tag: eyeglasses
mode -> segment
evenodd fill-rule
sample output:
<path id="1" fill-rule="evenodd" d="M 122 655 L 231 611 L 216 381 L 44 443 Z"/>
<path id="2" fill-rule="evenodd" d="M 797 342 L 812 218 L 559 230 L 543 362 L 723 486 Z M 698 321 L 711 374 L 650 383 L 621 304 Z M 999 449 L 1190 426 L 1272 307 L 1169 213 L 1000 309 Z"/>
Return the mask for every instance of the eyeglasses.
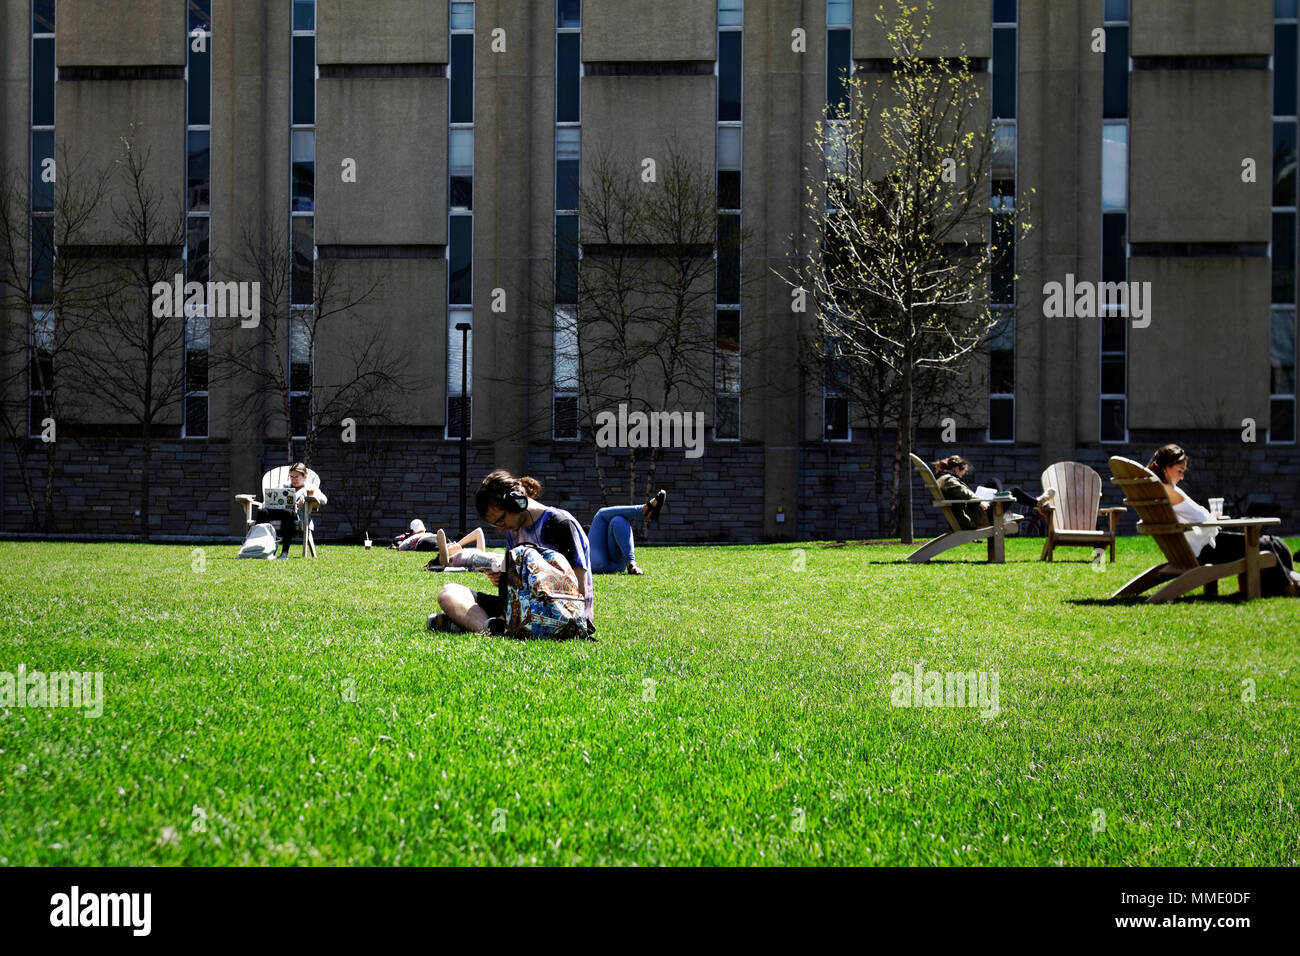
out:
<path id="1" fill-rule="evenodd" d="M 485 516 L 485 520 L 494 527 L 500 529 L 504 529 L 506 526 L 507 514 L 503 511 L 497 519 L 492 519 Z"/>

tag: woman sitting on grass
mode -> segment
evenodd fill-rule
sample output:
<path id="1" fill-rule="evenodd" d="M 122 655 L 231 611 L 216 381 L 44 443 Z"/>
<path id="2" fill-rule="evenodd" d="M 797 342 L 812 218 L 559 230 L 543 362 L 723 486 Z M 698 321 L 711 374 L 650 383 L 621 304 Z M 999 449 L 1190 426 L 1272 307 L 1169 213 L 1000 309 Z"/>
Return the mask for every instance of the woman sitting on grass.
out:
<path id="1" fill-rule="evenodd" d="M 518 478 L 503 470 L 495 470 L 484 479 L 474 499 L 479 516 L 506 534 L 507 550 L 528 542 L 564 555 L 576 575 L 579 589 L 584 598 L 587 621 L 594 624 L 594 604 L 591 572 L 592 564 L 590 543 L 579 522 L 567 511 L 547 506 L 535 499 L 541 492 L 541 483 L 530 477 Z M 429 630 L 487 632 L 490 618 L 505 618 L 507 602 L 501 593 L 474 592 L 464 585 L 446 584 L 439 592 L 438 602 L 442 612 L 429 616 Z M 489 570 L 488 576 L 494 586 L 500 586 L 501 573 Z"/>
<path id="2" fill-rule="evenodd" d="M 1147 467 L 1163 482 L 1176 516 L 1181 522 L 1198 523 L 1214 520 L 1209 511 L 1176 488 L 1186 475 L 1189 458 L 1177 444 L 1166 444 L 1157 450 Z M 1193 554 L 1200 565 L 1222 564 L 1242 559 L 1245 555 L 1245 531 L 1229 528 L 1197 528 L 1188 530 L 1185 535 Z M 1273 535 L 1260 535 L 1260 549 L 1274 553 L 1278 565 L 1260 570 L 1261 592 L 1263 596 L 1300 596 L 1300 576 L 1294 572 L 1292 555 L 1283 540 Z"/>

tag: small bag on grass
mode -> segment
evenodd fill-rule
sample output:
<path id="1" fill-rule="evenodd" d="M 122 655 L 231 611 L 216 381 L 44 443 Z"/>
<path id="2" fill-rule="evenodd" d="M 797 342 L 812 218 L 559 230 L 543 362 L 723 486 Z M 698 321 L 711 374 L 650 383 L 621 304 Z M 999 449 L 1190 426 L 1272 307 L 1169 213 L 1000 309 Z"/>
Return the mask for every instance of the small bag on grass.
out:
<path id="1" fill-rule="evenodd" d="M 265 559 L 271 559 L 275 557 L 277 542 L 275 526 L 270 523 L 260 523 L 254 525 L 250 528 L 236 558 Z"/>
<path id="2" fill-rule="evenodd" d="M 558 552 L 531 544 L 523 544 L 507 551 L 503 581 L 506 601 L 505 635 L 519 639 L 593 639 L 593 631 L 586 617 L 584 596 L 580 592 L 577 576 L 567 559 Z"/>

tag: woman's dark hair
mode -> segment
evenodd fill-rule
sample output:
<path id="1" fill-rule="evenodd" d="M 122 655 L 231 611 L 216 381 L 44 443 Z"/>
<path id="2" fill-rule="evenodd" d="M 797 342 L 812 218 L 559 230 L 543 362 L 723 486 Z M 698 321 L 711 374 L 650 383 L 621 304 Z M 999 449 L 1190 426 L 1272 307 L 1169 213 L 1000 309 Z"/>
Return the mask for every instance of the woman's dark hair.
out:
<path id="1" fill-rule="evenodd" d="M 1168 484 L 1166 469 L 1171 466 L 1189 461 L 1185 452 L 1180 446 L 1171 443 L 1160 447 L 1155 453 L 1148 464 L 1148 469 L 1154 472 L 1162 482 Z"/>
<path id="2" fill-rule="evenodd" d="M 954 472 L 963 467 L 969 467 L 969 462 L 965 459 L 958 455 L 953 455 L 932 463 L 932 470 L 937 474 L 949 472 Z"/>
<path id="3" fill-rule="evenodd" d="M 493 505 L 511 510 L 507 503 L 517 496 L 536 499 L 541 495 L 542 486 L 540 482 L 529 476 L 518 478 L 503 469 L 497 469 L 486 476 L 475 495 L 475 506 L 480 517 L 485 519 L 488 508 Z"/>

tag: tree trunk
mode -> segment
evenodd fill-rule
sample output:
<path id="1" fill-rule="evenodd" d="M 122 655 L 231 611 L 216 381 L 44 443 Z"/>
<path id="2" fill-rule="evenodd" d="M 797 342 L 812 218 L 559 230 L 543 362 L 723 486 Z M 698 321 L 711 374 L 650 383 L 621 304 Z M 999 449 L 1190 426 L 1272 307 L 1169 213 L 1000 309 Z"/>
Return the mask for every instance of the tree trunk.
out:
<path id="1" fill-rule="evenodd" d="M 910 436 L 913 401 L 913 371 L 911 349 L 905 351 L 902 393 L 902 405 L 900 417 L 900 433 L 899 466 L 901 473 L 899 477 L 901 523 L 901 539 L 904 544 L 913 544 L 912 491 L 912 484 L 908 470 L 910 463 L 909 456 L 912 450 Z"/>
<path id="2" fill-rule="evenodd" d="M 142 427 L 142 438 L 143 454 L 139 488 L 140 500 L 140 534 L 141 540 L 148 541 L 150 536 L 149 524 L 150 512 L 152 445 L 152 434 L 150 422 L 145 422 Z"/>

